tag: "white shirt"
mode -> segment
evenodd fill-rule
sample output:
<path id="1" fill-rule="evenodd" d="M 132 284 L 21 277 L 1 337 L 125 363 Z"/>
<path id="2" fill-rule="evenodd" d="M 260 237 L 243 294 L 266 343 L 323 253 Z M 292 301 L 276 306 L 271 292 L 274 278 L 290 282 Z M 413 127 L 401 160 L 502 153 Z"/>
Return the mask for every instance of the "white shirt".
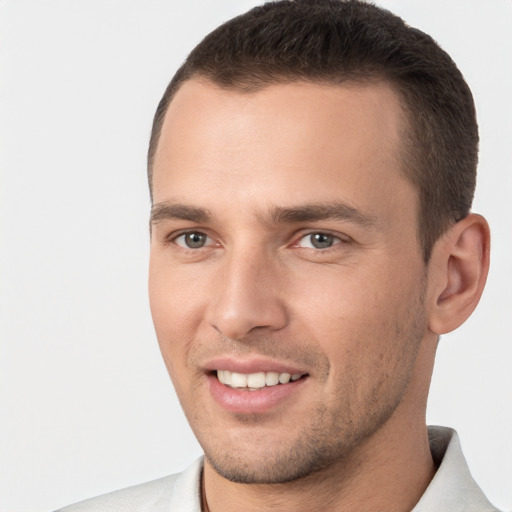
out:
<path id="1" fill-rule="evenodd" d="M 429 427 L 429 436 L 432 455 L 435 462 L 439 465 L 437 472 L 420 500 L 411 512 L 500 512 L 486 498 L 472 477 L 463 454 L 457 434 L 454 430 L 443 427 Z M 180 473 L 90 499 L 62 509 L 55 512 L 201 512 L 201 500 L 200 493 L 203 458 L 199 458 L 185 471 Z"/>

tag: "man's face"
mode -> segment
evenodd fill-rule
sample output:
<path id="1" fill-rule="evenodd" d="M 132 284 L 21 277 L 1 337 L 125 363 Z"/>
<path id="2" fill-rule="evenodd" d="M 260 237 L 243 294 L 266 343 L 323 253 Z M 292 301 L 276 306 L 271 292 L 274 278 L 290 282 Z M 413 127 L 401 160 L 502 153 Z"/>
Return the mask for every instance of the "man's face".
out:
<path id="1" fill-rule="evenodd" d="M 206 464 L 224 477 L 239 482 L 282 482 L 292 480 L 354 455 L 364 443 L 407 414 L 400 410 L 421 377 L 419 349 L 426 330 L 424 298 L 426 273 L 416 235 L 418 202 L 415 190 L 401 174 L 400 142 L 403 120 L 395 94 L 386 84 L 333 86 L 304 83 L 272 85 L 250 95 L 221 89 L 211 84 L 189 81 L 182 86 L 169 107 L 155 158 L 150 275 L 149 279 L 151 308 L 160 347 L 184 411 L 206 455 Z"/>

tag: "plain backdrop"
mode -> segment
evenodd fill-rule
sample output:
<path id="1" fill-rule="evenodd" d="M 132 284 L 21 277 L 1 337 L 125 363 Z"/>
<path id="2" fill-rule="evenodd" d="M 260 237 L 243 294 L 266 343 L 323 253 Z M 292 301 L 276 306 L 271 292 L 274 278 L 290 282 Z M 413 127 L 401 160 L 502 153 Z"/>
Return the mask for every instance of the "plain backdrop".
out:
<path id="1" fill-rule="evenodd" d="M 88 497 L 180 470 L 201 453 L 180 410 L 159 354 L 151 322 L 146 291 L 149 198 L 146 187 L 145 156 L 153 112 L 166 84 L 192 47 L 212 28 L 255 4 L 246 0 L 0 0 L 0 512 L 47 511 Z M 431 34 L 455 59 L 475 94 L 481 130 L 481 153 L 475 210 L 487 216 L 493 232 L 493 260 L 487 289 L 474 316 L 456 332 L 442 338 L 437 360 L 428 412 L 428 422 L 457 427 L 472 473 L 492 501 L 504 510 L 512 510 L 512 217 L 511 213 L 512 181 L 512 0 L 380 0 L 380 4 L 401 15 L 407 22 Z"/>

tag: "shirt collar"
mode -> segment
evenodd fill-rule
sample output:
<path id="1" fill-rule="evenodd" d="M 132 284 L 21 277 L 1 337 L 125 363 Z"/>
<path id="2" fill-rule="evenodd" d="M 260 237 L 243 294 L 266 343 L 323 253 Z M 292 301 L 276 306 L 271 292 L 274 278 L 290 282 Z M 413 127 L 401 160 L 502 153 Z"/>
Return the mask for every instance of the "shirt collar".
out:
<path id="1" fill-rule="evenodd" d="M 497 510 L 490 504 L 470 473 L 467 463 L 463 454 L 457 433 L 451 428 L 432 426 L 428 430 L 431 451 L 434 461 L 439 466 L 434 477 L 420 500 L 411 512 L 469 512 L 473 511 L 486 512 L 493 512 Z"/>

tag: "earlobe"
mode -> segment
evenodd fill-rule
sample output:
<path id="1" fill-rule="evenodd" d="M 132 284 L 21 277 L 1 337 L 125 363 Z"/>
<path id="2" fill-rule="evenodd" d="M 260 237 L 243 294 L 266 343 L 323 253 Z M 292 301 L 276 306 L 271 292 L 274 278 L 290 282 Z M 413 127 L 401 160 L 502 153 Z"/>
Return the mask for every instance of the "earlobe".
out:
<path id="1" fill-rule="evenodd" d="M 489 227 L 485 219 L 477 214 L 471 214 L 454 225 L 438 242 L 434 248 L 431 264 L 433 265 L 433 291 L 429 323 L 430 330 L 437 334 L 444 334 L 457 328 L 469 317 L 477 305 L 484 289 L 489 267 L 490 237 Z"/>

